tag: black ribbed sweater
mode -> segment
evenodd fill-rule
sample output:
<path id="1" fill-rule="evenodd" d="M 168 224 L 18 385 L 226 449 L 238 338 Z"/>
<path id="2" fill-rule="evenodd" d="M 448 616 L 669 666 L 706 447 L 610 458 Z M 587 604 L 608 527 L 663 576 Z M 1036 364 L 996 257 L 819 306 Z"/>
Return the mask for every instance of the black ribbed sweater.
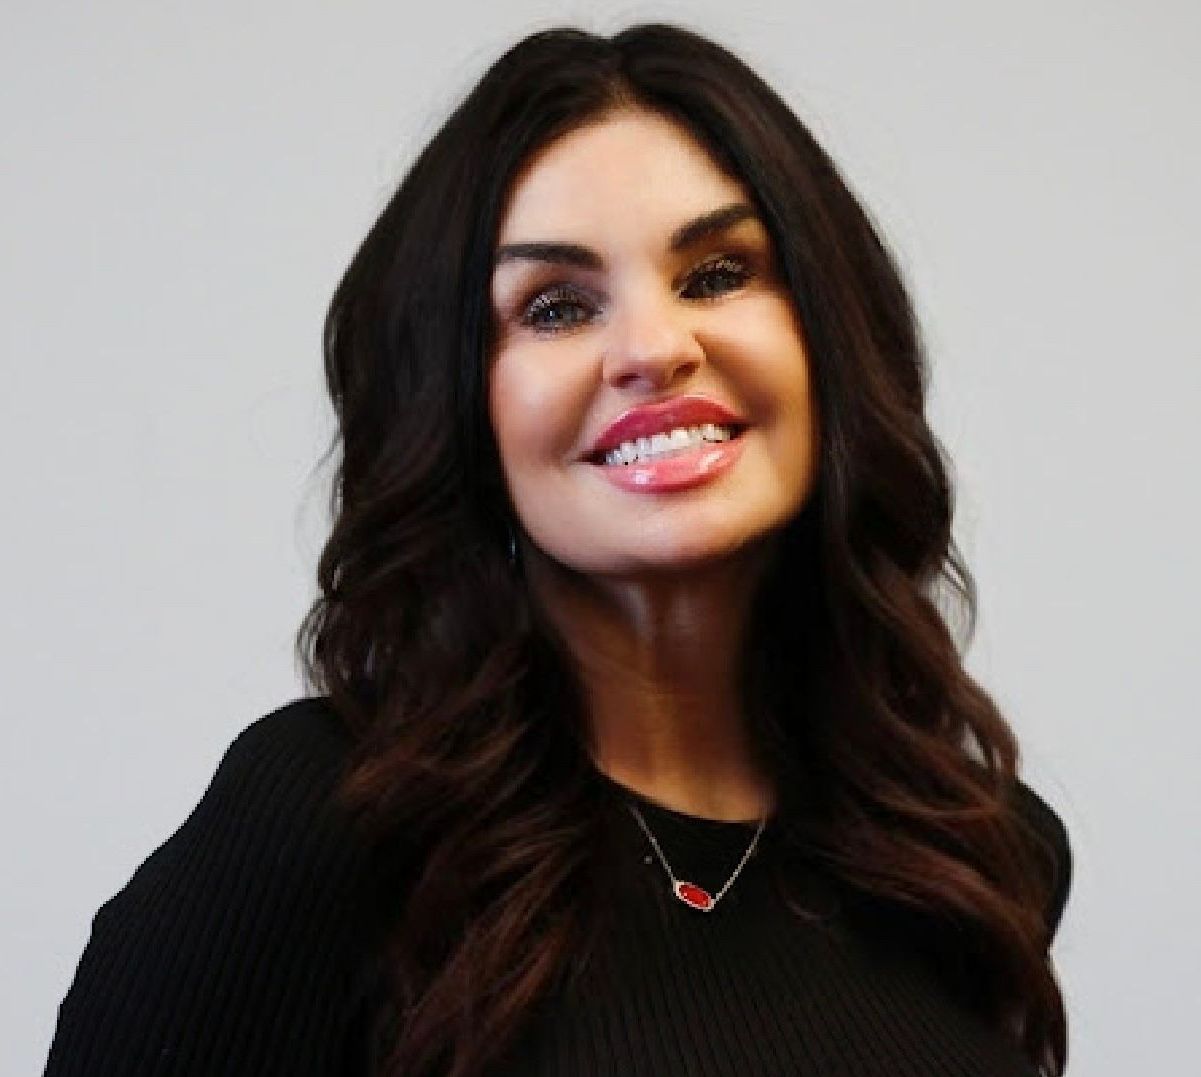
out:
<path id="1" fill-rule="evenodd" d="M 253 723 L 230 746 L 204 796 L 184 823 L 98 912 L 71 987 L 61 1003 L 45 1077 L 236 1077 L 358 1077 L 366 1073 L 367 1022 L 379 1000 L 372 990 L 367 858 L 326 803 L 351 741 L 324 700 L 296 700 Z M 751 858 L 718 906 L 706 914 L 688 909 L 670 894 L 667 876 L 632 814 L 627 810 L 629 863 L 612 890 L 618 914 L 604 946 L 610 972 L 549 999 L 504 1070 L 506 1074 L 635 1077 L 790 1075 L 877 1077 L 1032 1077 L 1036 1072 L 936 976 L 906 933 L 861 929 L 839 914 L 812 923 L 788 912 L 769 885 L 761 854 Z M 715 891 L 739 862 L 755 826 L 681 815 L 611 781 L 612 792 L 637 805 L 677 874 Z M 1023 784 L 1020 803 L 1053 847 L 1058 864 L 1056 893 L 1047 915 L 1053 931 L 1066 903 L 1072 867 L 1067 834 L 1056 812 Z M 819 910 L 829 890 L 817 871 L 803 885 Z"/>

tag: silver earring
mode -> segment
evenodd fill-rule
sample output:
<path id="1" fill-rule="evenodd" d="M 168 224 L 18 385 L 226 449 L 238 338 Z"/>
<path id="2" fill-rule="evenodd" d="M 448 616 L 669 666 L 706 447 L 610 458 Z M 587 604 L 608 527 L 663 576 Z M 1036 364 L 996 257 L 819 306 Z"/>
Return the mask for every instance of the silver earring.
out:
<path id="1" fill-rule="evenodd" d="M 516 538 L 511 528 L 509 528 L 508 553 L 508 558 L 510 566 L 516 566 L 517 560 L 517 555 Z"/>

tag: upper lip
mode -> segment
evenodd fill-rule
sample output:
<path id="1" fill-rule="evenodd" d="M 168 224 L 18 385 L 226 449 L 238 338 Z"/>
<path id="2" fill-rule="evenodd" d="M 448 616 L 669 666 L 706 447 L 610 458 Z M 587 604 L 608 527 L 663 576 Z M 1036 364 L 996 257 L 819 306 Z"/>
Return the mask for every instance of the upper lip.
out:
<path id="1" fill-rule="evenodd" d="M 673 398 L 657 403 L 632 407 L 622 413 L 600 433 L 589 451 L 589 456 L 598 457 L 625 442 L 659 433 L 665 433 L 677 427 L 687 427 L 709 423 L 739 427 L 746 426 L 745 421 L 727 407 L 704 396 L 688 395 Z"/>

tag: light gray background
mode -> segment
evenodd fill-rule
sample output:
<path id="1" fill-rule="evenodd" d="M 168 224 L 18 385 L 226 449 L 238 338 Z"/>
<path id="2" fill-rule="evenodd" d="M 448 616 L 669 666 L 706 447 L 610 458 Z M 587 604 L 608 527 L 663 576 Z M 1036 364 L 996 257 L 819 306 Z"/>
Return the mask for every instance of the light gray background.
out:
<path id="1" fill-rule="evenodd" d="M 415 151 L 496 54 L 529 30 L 566 21 L 607 32 L 650 18 L 687 23 L 736 49 L 788 98 L 844 168 L 897 250 L 923 316 L 935 368 L 931 420 L 955 457 L 959 479 L 958 535 L 981 586 L 983 619 L 968 662 L 1009 715 L 1025 746 L 1026 776 L 1067 819 L 1076 852 L 1076 881 L 1055 950 L 1071 1016 L 1071 1074 L 1184 1073 L 1196 1052 L 1199 875 L 1196 698 L 1198 324 L 1198 7 L 1190 2 L 792 2 L 629 5 L 473 3 L 30 2 L 4 4 L 0 269 L 5 592 L 0 633 L 5 700 L 1 826 L 5 843 L 2 1072 L 38 1073 L 94 912 L 194 807 L 227 743 L 252 720 L 300 693 L 290 649 L 324 531 L 325 473 L 309 476 L 331 427 L 320 379 L 319 322 L 340 272 Z"/>

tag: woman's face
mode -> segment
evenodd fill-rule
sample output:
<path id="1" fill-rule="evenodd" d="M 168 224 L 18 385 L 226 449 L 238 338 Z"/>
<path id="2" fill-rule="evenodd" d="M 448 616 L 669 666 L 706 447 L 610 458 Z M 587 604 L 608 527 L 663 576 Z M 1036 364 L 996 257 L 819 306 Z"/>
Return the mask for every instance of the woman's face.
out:
<path id="1" fill-rule="evenodd" d="M 817 476 L 818 422 L 805 347 L 790 295 L 776 273 L 773 247 L 744 186 L 718 169 L 705 150 L 682 129 L 652 112 L 625 111 L 560 138 L 529 162 L 513 182 L 501 221 L 491 293 L 494 328 L 488 403 L 508 489 L 525 534 L 539 551 L 565 566 L 587 574 L 630 575 L 695 567 L 746 549 L 786 524 L 807 501 Z M 702 441 L 642 442 L 650 457 L 633 456 L 639 438 L 699 426 Z M 638 413 L 639 409 L 680 399 L 702 408 Z M 619 461 L 593 452 L 613 441 L 628 443 Z M 692 224 L 735 205 L 712 230 Z M 634 424 L 601 436 L 632 408 Z"/>

